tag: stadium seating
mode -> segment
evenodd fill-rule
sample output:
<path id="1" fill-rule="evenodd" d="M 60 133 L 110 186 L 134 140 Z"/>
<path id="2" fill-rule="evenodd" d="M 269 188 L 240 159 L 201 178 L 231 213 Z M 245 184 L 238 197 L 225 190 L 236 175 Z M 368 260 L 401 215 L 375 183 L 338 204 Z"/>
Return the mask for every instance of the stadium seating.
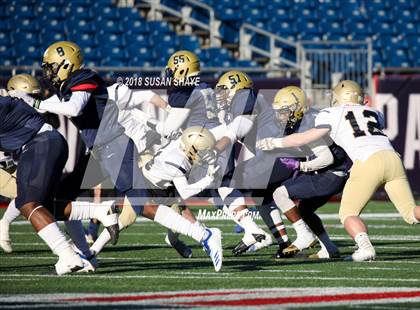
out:
<path id="1" fill-rule="evenodd" d="M 111 0 L 76 0 L 72 1 L 56 0 L 17 0 L 0 3 L 0 65 L 31 65 L 40 62 L 43 50 L 51 43 L 58 40 L 73 40 L 82 47 L 88 64 L 99 66 L 163 66 L 170 54 L 179 49 L 187 49 L 198 53 L 204 66 L 258 66 L 254 61 L 238 61 L 224 48 L 200 49 L 199 38 L 189 35 L 178 35 L 165 21 L 148 21 L 141 17 L 137 9 L 116 7 Z M 247 22 L 282 36 L 298 40 L 361 40 L 369 37 L 373 39 L 373 62 L 385 66 L 420 66 L 419 36 L 420 32 L 419 21 L 420 7 L 415 0 L 317 0 L 203 0 L 215 9 L 217 19 L 222 22 L 220 30 L 224 42 L 237 43 L 239 27 L 243 22 Z M 167 5 L 179 10 L 186 4 L 181 0 L 161 0 Z M 267 47 L 268 42 L 256 38 L 251 42 L 262 48 Z M 206 21 L 208 17 L 195 11 L 195 18 Z"/>

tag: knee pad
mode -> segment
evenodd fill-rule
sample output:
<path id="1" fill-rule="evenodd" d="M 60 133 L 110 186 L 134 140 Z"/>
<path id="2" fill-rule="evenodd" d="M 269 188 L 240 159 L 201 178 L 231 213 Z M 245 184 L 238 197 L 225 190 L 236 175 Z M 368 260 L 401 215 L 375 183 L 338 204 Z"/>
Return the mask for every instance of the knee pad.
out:
<path id="1" fill-rule="evenodd" d="M 296 206 L 295 205 L 295 203 L 289 197 L 288 191 L 287 190 L 285 186 L 281 186 L 275 190 L 273 194 L 273 198 L 276 204 L 280 209 L 283 213 L 284 213 Z"/>
<path id="2" fill-rule="evenodd" d="M 136 212 L 126 198 L 124 201 L 124 206 L 122 211 L 120 215 L 119 216 L 119 220 L 122 225 L 123 228 L 125 228 L 135 223 L 137 216 Z"/>

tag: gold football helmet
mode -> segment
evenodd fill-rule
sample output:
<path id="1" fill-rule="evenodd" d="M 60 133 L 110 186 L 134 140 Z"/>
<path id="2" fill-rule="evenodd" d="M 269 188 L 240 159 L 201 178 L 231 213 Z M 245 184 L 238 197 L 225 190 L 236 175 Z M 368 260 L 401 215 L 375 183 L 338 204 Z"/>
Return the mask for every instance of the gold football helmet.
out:
<path id="1" fill-rule="evenodd" d="M 333 88 L 332 93 L 331 104 L 332 106 L 350 104 L 364 104 L 364 97 L 362 89 L 358 83 L 354 81 L 350 80 L 344 80 L 340 82 Z"/>
<path id="2" fill-rule="evenodd" d="M 216 142 L 214 135 L 210 131 L 204 127 L 198 126 L 193 126 L 186 129 L 183 133 L 181 137 L 180 145 L 182 150 L 187 156 L 191 162 L 196 163 L 200 161 L 199 154 L 198 156 L 199 151 L 205 150 L 209 150 L 213 149 Z"/>
<path id="3" fill-rule="evenodd" d="M 83 64 L 83 55 L 81 50 L 79 46 L 73 42 L 65 41 L 61 41 L 53 44 L 48 47 L 44 53 L 42 65 L 44 77 L 55 85 L 59 85 L 67 79 L 71 73 L 81 68 Z"/>
<path id="4" fill-rule="evenodd" d="M 165 76 L 173 79 L 176 83 L 180 84 L 189 78 L 199 75 L 200 71 L 200 63 L 199 59 L 196 54 L 186 50 L 182 50 L 176 52 L 169 57 L 165 71 Z"/>
<path id="5" fill-rule="evenodd" d="M 15 90 L 19 90 L 24 92 L 32 96 L 40 96 L 41 94 L 41 88 L 40 84 L 36 78 L 28 74 L 17 74 L 10 79 L 7 84 L 7 90 L 10 91 Z"/>
<path id="6" fill-rule="evenodd" d="M 276 114 L 276 118 L 282 126 L 292 127 L 301 120 L 304 114 L 307 109 L 306 97 L 304 91 L 300 87 L 294 86 L 288 86 L 279 90 L 276 94 L 274 98 L 272 105 L 274 110 Z"/>
<path id="7" fill-rule="evenodd" d="M 237 91 L 243 89 L 252 89 L 253 83 L 250 77 L 243 72 L 234 70 L 224 73 L 219 79 L 215 87 L 215 91 L 216 101 L 219 109 L 224 109 L 230 105 L 233 98 Z"/>

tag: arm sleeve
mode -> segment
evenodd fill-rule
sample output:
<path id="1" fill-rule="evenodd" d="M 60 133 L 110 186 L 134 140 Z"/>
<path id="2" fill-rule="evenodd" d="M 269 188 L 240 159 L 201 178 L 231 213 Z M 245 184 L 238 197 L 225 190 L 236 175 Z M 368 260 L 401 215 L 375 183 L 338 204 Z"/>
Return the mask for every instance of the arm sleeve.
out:
<path id="1" fill-rule="evenodd" d="M 162 122 L 158 122 L 156 126 L 156 129 L 158 133 L 164 136 L 168 135 L 174 131 L 179 129 L 183 124 L 188 117 L 190 113 L 190 109 L 178 108 L 171 108 L 171 109 L 166 119 Z"/>
<path id="2" fill-rule="evenodd" d="M 202 191 L 206 188 L 212 183 L 213 179 L 212 177 L 206 176 L 197 182 L 192 184 L 188 184 L 188 182 L 185 176 L 181 176 L 173 179 L 173 182 L 178 192 L 183 200 L 185 200 L 196 195 Z"/>
<path id="3" fill-rule="evenodd" d="M 55 95 L 45 100 L 41 101 L 39 109 L 60 115 L 63 115 L 69 117 L 74 117 L 80 115 L 82 110 L 86 105 L 89 100 L 91 95 L 90 92 L 82 91 L 77 91 L 72 93 L 72 95 L 68 101 L 64 102 L 60 101 L 58 97 Z"/>
<path id="4" fill-rule="evenodd" d="M 323 110 L 321 110 L 315 119 L 315 128 L 327 128 L 331 129 L 330 113 L 331 112 L 325 109 Z"/>
<path id="5" fill-rule="evenodd" d="M 247 135 L 253 126 L 254 125 L 255 115 L 242 115 L 235 117 L 235 119 L 228 125 L 227 126 L 227 130 L 225 134 L 231 141 L 233 143 L 237 141 L 239 139 L 241 139 Z"/>
<path id="6" fill-rule="evenodd" d="M 312 160 L 308 161 L 302 161 L 300 164 L 300 170 L 305 172 L 314 171 L 324 168 L 330 165 L 334 162 L 334 158 L 332 153 L 328 146 L 326 145 L 318 145 L 312 148 L 311 148 L 313 153 L 316 157 Z"/>

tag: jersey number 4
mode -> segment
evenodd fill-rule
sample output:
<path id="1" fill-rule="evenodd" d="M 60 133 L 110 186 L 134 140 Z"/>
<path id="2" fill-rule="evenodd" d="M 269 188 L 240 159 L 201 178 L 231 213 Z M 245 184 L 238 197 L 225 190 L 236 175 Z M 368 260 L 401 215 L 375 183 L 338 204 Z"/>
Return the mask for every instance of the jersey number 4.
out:
<path id="1" fill-rule="evenodd" d="M 382 131 L 379 125 L 378 115 L 374 112 L 369 110 L 364 110 L 363 112 L 363 116 L 367 119 L 367 123 L 366 123 L 368 131 L 371 135 L 380 135 L 385 136 L 385 135 Z M 360 129 L 359 124 L 358 124 L 354 114 L 351 110 L 346 114 L 345 118 L 350 124 L 353 130 L 353 133 L 354 137 L 358 137 L 365 136 L 367 135 L 366 131 Z"/>

